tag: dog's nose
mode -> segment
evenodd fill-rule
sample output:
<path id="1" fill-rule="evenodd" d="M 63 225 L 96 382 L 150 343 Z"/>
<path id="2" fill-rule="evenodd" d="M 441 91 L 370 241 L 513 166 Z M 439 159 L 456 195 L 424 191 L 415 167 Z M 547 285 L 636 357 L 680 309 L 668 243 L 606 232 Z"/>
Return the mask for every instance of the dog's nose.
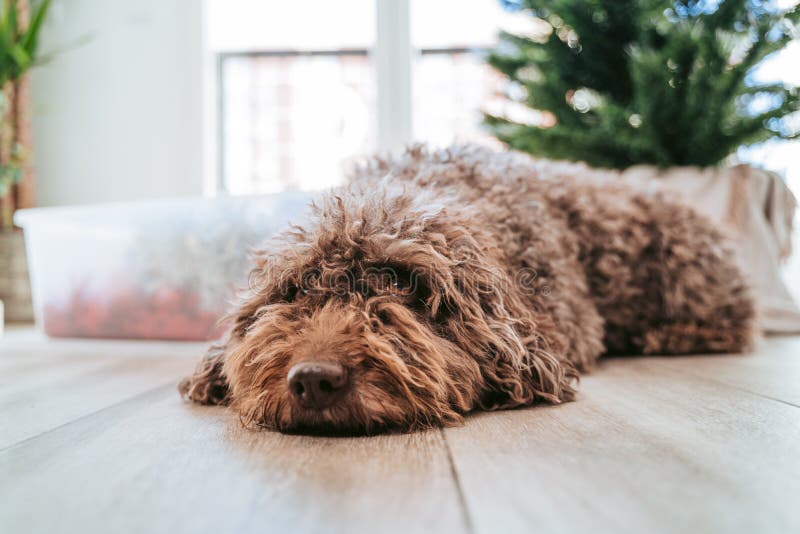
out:
<path id="1" fill-rule="evenodd" d="M 344 367 L 336 363 L 324 362 L 303 362 L 295 365 L 291 368 L 287 376 L 291 392 L 300 405 L 306 408 L 322 409 L 329 406 L 339 399 L 346 390 L 348 383 L 347 373 Z"/>

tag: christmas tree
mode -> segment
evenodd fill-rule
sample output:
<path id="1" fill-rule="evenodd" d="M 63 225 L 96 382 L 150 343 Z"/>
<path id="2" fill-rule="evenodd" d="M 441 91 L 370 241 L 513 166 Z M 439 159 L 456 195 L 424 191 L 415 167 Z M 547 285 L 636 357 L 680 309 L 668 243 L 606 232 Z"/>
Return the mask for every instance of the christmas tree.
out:
<path id="1" fill-rule="evenodd" d="M 792 129 L 786 116 L 800 109 L 800 92 L 780 84 L 754 84 L 751 73 L 765 57 L 779 50 L 797 36 L 800 7 L 781 10 L 769 0 L 694 0 L 672 1 L 642 0 L 503 0 L 506 8 L 527 12 L 531 17 L 531 30 L 523 35 L 502 33 L 500 45 L 487 57 L 490 64 L 509 79 L 506 94 L 514 105 L 533 109 L 537 112 L 485 116 L 486 125 L 496 137 L 515 149 L 554 159 L 582 160 L 596 166 L 623 168 L 640 163 L 662 165 L 715 165 L 739 147 L 775 137 L 787 139 L 799 136 L 800 132 Z"/>

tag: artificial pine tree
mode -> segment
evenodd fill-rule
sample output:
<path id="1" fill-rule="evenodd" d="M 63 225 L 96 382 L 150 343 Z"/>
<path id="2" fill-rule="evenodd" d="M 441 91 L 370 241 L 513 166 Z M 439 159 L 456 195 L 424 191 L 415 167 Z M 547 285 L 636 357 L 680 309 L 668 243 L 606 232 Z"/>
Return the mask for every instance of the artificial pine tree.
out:
<path id="1" fill-rule="evenodd" d="M 503 0 L 504 6 L 530 13 L 532 31 L 524 35 L 501 34 L 501 44 L 488 57 L 489 64 L 509 78 L 508 96 L 520 104 L 544 112 L 551 122 L 545 125 L 514 122 L 513 117 L 488 115 L 484 119 L 492 134 L 513 148 L 553 159 L 582 160 L 596 166 L 623 168 L 640 163 L 660 165 L 714 165 L 741 146 L 773 138 L 792 138 L 800 135 L 788 126 L 786 116 L 800 109 L 800 92 L 780 84 L 754 85 L 749 74 L 768 55 L 781 49 L 799 33 L 800 5 L 780 12 L 771 0 L 748 0 Z"/>

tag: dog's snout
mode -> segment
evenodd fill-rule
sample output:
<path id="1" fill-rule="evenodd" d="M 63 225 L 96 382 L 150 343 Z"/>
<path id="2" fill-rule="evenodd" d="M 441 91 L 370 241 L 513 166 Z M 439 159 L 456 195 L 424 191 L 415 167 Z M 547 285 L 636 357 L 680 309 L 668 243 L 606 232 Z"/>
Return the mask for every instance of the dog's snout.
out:
<path id="1" fill-rule="evenodd" d="M 348 376 L 345 368 L 339 364 L 328 362 L 303 362 L 295 365 L 291 368 L 287 376 L 291 393 L 301 406 L 306 408 L 321 409 L 328 407 L 338 400 L 346 390 L 348 385 Z"/>

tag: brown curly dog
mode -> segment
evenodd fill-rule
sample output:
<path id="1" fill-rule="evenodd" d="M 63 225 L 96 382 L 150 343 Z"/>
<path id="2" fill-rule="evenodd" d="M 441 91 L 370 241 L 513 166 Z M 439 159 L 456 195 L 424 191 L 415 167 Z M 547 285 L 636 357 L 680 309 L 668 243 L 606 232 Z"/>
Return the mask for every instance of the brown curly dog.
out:
<path id="1" fill-rule="evenodd" d="M 396 160 L 375 159 L 358 170 L 347 188 L 329 193 L 314 207 L 310 225 L 287 231 L 257 255 L 249 292 L 232 316 L 232 330 L 222 343 L 212 348 L 195 373 L 180 384 L 180 392 L 199 404 L 231 404 L 247 425 L 291 432 L 372 433 L 388 429 L 408 430 L 460 423 L 467 412 L 573 400 L 578 372 L 589 370 L 602 354 L 673 354 L 746 351 L 755 333 L 754 302 L 722 236 L 710 223 L 687 207 L 620 187 L 596 186 L 580 179 L 555 181 L 542 174 L 533 160 L 515 154 L 499 154 L 469 145 L 433 152 L 417 145 Z"/>

